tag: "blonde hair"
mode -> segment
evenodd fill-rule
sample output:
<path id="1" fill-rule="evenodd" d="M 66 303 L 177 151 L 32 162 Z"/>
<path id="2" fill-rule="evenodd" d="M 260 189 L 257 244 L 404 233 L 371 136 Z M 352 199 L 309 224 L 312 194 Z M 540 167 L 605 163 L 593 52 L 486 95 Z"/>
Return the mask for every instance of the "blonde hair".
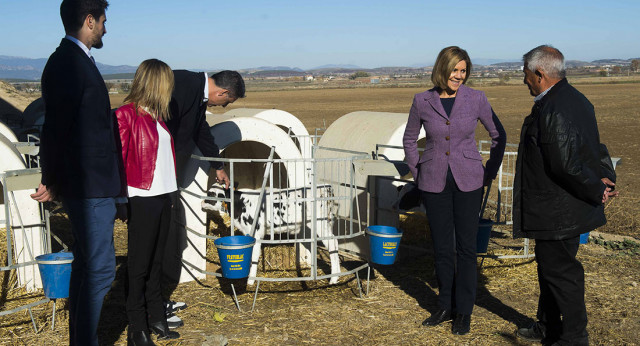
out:
<path id="1" fill-rule="evenodd" d="M 146 107 L 153 118 L 157 120 L 159 118 L 165 121 L 170 119 L 169 105 L 174 86 L 174 77 L 171 68 L 165 63 L 157 59 L 149 59 L 142 62 L 136 71 L 129 95 L 124 100 L 125 103 L 133 102 L 137 113 L 138 107 Z"/>
<path id="2" fill-rule="evenodd" d="M 431 77 L 431 81 L 433 82 L 434 86 L 442 90 L 447 90 L 447 83 L 457 63 L 463 60 L 467 63 L 466 71 L 466 75 L 462 83 L 464 84 L 470 76 L 472 65 L 469 56 L 465 50 L 455 46 L 450 46 L 441 50 L 434 65 Z"/>

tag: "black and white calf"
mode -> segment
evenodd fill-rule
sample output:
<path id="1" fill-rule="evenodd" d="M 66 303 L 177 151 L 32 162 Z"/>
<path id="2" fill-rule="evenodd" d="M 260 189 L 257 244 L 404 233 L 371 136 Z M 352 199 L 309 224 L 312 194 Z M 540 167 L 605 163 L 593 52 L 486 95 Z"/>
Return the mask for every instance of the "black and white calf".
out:
<path id="1" fill-rule="evenodd" d="M 315 204 L 316 217 L 315 230 L 318 238 L 326 238 L 322 241 L 330 253 L 331 269 L 332 274 L 340 273 L 340 266 L 338 252 L 338 243 L 336 239 L 331 238 L 338 206 L 332 198 L 333 192 L 330 185 L 317 186 L 315 200 L 313 199 L 311 187 L 284 189 L 275 189 L 265 190 L 263 204 L 259 200 L 260 191 L 251 189 L 240 189 L 234 190 L 233 204 L 233 220 L 235 228 L 245 235 L 250 235 L 257 209 L 260 205 L 260 212 L 256 221 L 255 231 L 256 245 L 253 250 L 252 263 L 249 275 L 255 277 L 257 270 L 257 264 L 261 253 L 260 240 L 267 234 L 287 234 L 292 236 L 288 239 L 306 239 L 311 240 L 312 224 L 312 213 Z M 220 214 L 229 214 L 232 210 L 221 200 L 231 198 L 228 190 L 216 183 L 211 186 L 208 196 L 217 198 L 220 200 L 203 200 L 202 209 L 208 212 L 216 212 Z M 307 248 L 303 247 L 301 254 L 301 260 L 308 263 L 312 261 L 311 254 Z M 330 279 L 331 284 L 337 283 L 339 277 L 335 276 Z M 249 284 L 253 283 L 250 279 Z"/>
<path id="2" fill-rule="evenodd" d="M 424 207 L 421 200 L 421 192 L 415 183 L 410 182 L 408 183 L 397 187 L 398 193 L 397 197 L 393 204 L 392 203 L 392 208 L 397 211 L 420 211 L 424 213 L 425 211 Z"/>

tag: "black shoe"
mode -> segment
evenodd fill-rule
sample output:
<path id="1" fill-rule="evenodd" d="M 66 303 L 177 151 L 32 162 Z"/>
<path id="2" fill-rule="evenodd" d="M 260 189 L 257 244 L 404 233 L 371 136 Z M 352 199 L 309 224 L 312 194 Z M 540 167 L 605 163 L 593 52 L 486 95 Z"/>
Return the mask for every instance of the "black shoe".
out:
<path id="1" fill-rule="evenodd" d="M 537 322 L 530 326 L 531 327 L 519 328 L 516 332 L 516 336 L 525 340 L 532 342 L 541 342 L 546 336 L 544 326 Z"/>
<path id="2" fill-rule="evenodd" d="M 170 330 L 165 320 L 153 323 L 149 322 L 149 329 L 152 334 L 158 335 L 158 339 L 176 339 L 180 337 L 180 333 Z"/>
<path id="3" fill-rule="evenodd" d="M 432 314 L 429 318 L 425 319 L 422 323 L 423 326 L 435 326 L 445 321 L 447 321 L 452 319 L 452 314 L 450 310 L 443 309 L 439 309 L 436 313 Z"/>
<path id="4" fill-rule="evenodd" d="M 129 332 L 128 331 L 127 340 L 127 345 L 130 346 L 155 346 L 155 344 L 151 339 L 148 331 L 144 330 L 145 331 Z"/>
<path id="5" fill-rule="evenodd" d="M 457 314 L 455 319 L 453 323 L 452 329 L 452 333 L 456 335 L 463 335 L 467 334 L 470 330 L 470 315 Z"/>

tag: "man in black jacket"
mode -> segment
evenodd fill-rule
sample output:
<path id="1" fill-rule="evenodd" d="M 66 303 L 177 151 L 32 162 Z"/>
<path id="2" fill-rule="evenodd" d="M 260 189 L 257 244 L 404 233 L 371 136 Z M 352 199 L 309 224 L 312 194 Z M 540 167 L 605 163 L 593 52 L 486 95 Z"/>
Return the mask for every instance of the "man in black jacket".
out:
<path id="1" fill-rule="evenodd" d="M 579 246 L 579 235 L 606 224 L 603 203 L 618 193 L 612 191 L 616 175 L 606 148 L 601 144 L 593 106 L 583 95 L 569 84 L 565 77 L 564 57 L 560 51 L 550 46 L 539 46 L 524 55 L 524 83 L 528 86 L 535 103 L 529 116 L 525 118 L 521 134 L 517 160 L 514 187 L 513 232 L 517 236 L 536 239 L 535 253 L 538 266 L 540 293 L 537 316 L 538 322 L 527 328 L 521 328 L 516 332 L 519 337 L 532 341 L 541 341 L 546 344 L 556 343 L 560 345 L 588 345 L 587 316 L 584 298 L 584 269 L 576 257 Z"/>
<path id="2" fill-rule="evenodd" d="M 195 146 L 207 157 L 219 157 L 219 148 L 215 143 L 206 120 L 206 106 L 220 106 L 225 107 L 238 99 L 245 97 L 245 87 L 243 79 L 238 72 L 225 70 L 214 74 L 210 77 L 205 73 L 199 73 L 182 70 L 174 70 L 175 87 L 170 104 L 171 119 L 166 123 L 174 139 L 179 182 L 181 173 Z M 211 167 L 216 171 L 216 178 L 228 188 L 229 180 L 221 162 L 211 161 Z"/>
<path id="3" fill-rule="evenodd" d="M 226 106 L 245 96 L 245 89 L 244 80 L 238 72 L 226 70 L 214 74 L 210 76 L 202 72 L 198 73 L 184 70 L 174 70 L 174 89 L 170 105 L 171 119 L 166 123 L 173 137 L 175 148 L 177 177 L 179 185 L 188 184 L 185 180 L 185 169 L 196 145 L 204 157 L 219 157 L 219 148 L 216 144 L 206 120 L 206 112 L 207 106 Z M 182 267 L 181 262 L 182 252 L 186 246 L 186 236 L 184 228 L 180 229 L 175 221 L 167 243 L 163 266 L 164 273 L 163 290 L 172 292 L 177 285 Z M 222 162 L 210 161 L 210 167 L 215 173 L 217 181 L 228 188 L 230 183 L 229 179 Z M 166 305 L 168 314 L 185 307 L 184 303 L 176 303 L 167 299 Z M 182 321 L 176 316 L 169 316 L 168 323 L 171 328 L 182 326 Z M 184 210 L 181 205 L 177 205 L 176 212 L 176 219 L 184 221 Z"/>
<path id="4" fill-rule="evenodd" d="M 115 256 L 113 238 L 114 217 L 116 213 L 115 198 L 120 192 L 122 187 L 119 166 L 122 157 L 117 146 L 115 120 L 110 111 L 110 102 L 107 88 L 90 52 L 91 48 L 102 48 L 102 38 L 105 33 L 105 11 L 108 6 L 107 0 L 64 0 L 59 8 L 66 35 L 56 50 L 49 58 L 42 74 L 42 95 L 46 106 L 41 145 L 42 183 L 32 198 L 41 202 L 60 199 L 69 217 L 74 237 L 73 252 L 74 257 L 69 292 L 69 344 L 74 345 L 98 345 L 98 323 L 104 298 L 115 277 Z"/>

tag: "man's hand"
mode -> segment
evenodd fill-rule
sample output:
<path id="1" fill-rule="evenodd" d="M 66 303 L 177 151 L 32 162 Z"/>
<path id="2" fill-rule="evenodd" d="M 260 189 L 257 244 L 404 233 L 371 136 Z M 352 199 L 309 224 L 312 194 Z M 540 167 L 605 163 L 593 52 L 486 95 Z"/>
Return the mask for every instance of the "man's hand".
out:
<path id="1" fill-rule="evenodd" d="M 30 195 L 31 198 L 41 203 L 53 201 L 55 198 L 53 191 L 47 189 L 46 185 L 44 185 L 40 183 L 36 193 Z"/>
<path id="2" fill-rule="evenodd" d="M 221 183 L 219 184 L 224 184 L 226 189 L 229 189 L 230 183 L 229 177 L 224 169 L 218 169 L 220 170 L 216 170 L 216 182 Z"/>
<path id="3" fill-rule="evenodd" d="M 606 188 L 603 194 L 602 204 L 606 203 L 609 199 L 613 198 L 619 195 L 619 191 L 612 191 L 612 188 L 615 187 L 615 183 L 613 183 L 610 179 L 606 178 L 602 178 L 601 181 L 605 184 Z"/>

